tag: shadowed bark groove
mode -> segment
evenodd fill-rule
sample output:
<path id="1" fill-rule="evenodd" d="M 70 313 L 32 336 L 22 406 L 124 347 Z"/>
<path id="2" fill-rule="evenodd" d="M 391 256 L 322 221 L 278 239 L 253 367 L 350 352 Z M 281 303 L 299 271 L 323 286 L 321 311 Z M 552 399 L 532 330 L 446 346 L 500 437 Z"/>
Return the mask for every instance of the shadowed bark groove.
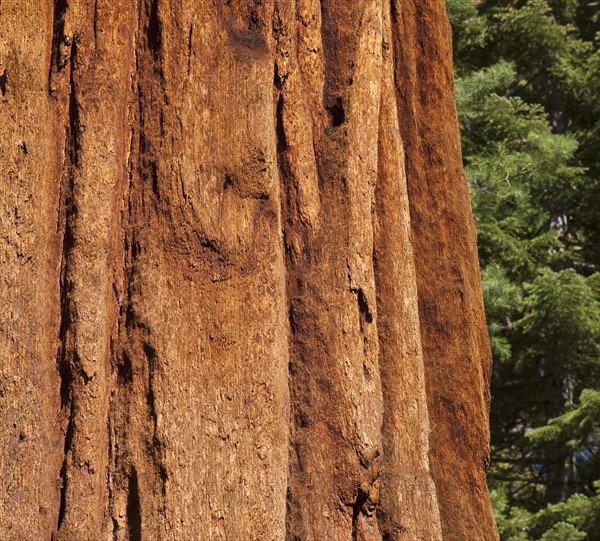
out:
<path id="1" fill-rule="evenodd" d="M 453 94 L 449 36 L 443 1 L 350 0 L 239 0 L 110 0 L 0 4 L 0 27 L 15 31 L 0 36 L 1 164 L 6 180 L 0 193 L 0 292 L 4 310 L 0 320 L 0 475 L 4 497 L 0 502 L 0 539 L 9 541 L 286 540 L 291 541 L 496 540 L 482 464 L 487 464 L 488 358 L 473 230 L 462 168 Z"/>

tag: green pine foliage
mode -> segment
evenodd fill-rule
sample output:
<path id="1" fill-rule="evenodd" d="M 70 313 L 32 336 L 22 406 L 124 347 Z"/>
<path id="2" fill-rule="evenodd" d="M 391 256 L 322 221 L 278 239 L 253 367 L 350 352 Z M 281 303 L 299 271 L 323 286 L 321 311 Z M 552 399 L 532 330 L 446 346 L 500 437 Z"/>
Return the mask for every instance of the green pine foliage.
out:
<path id="1" fill-rule="evenodd" d="M 491 428 L 493 461 L 489 473 L 492 502 L 502 540 L 600 541 L 600 0 L 446 0 L 453 32 L 457 101 L 464 157 L 478 235 L 484 301 L 493 356 Z"/>

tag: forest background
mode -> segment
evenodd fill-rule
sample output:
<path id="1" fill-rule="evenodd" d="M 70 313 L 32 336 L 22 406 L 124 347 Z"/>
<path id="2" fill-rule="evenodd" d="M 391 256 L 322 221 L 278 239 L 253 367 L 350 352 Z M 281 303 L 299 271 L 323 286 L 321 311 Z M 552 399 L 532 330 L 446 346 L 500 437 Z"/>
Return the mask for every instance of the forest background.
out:
<path id="1" fill-rule="evenodd" d="M 453 33 L 457 99 L 464 157 L 478 234 L 483 290 L 494 361 L 491 416 L 492 458 L 488 481 L 501 540 L 600 541 L 600 2 L 596 0 L 446 0 Z"/>

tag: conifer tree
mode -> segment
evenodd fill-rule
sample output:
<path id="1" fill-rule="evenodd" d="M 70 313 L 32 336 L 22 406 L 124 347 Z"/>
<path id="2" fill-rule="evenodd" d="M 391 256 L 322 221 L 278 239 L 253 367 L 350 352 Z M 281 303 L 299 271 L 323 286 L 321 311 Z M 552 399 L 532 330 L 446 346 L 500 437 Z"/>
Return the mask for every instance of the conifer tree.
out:
<path id="1" fill-rule="evenodd" d="M 488 477 L 502 540 L 591 541 L 600 539 L 600 220 L 600 153 L 600 4 L 591 0 L 448 0 L 447 5 L 453 29 L 457 95 L 465 167 L 468 175 L 478 235 L 486 312 L 495 363 L 492 378 L 492 463 Z"/>

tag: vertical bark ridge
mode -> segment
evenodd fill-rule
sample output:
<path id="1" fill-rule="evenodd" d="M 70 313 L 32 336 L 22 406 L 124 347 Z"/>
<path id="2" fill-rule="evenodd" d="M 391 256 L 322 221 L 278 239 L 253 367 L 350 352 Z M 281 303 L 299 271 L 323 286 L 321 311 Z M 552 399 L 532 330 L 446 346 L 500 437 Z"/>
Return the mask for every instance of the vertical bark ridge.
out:
<path id="1" fill-rule="evenodd" d="M 462 162 L 454 96 L 449 26 L 443 2 L 429 1 L 393 2 L 395 73 L 400 130 L 405 143 L 406 167 L 425 369 L 426 389 L 430 420 L 430 464 L 438 495 L 444 539 L 459 541 L 465 539 L 498 539 L 487 494 L 485 471 L 489 462 L 489 437 L 488 422 L 490 355 L 481 294 L 475 234 Z"/>
<path id="2" fill-rule="evenodd" d="M 291 336 L 290 351 L 290 386 L 293 399 L 292 442 L 287 539 L 380 539 L 376 518 L 378 475 L 380 455 L 381 394 L 377 363 L 376 319 L 372 262 L 371 198 L 376 174 L 376 158 L 366 141 L 377 134 L 378 86 L 371 94 L 369 74 L 378 71 L 381 15 L 378 2 L 355 2 L 335 12 L 326 4 L 298 2 L 297 11 L 301 27 L 297 38 L 311 47 L 307 56 L 301 45 L 297 60 L 280 51 L 277 67 L 280 81 L 283 77 L 281 115 L 286 145 L 280 157 L 284 190 L 284 215 Z M 310 115 L 299 115 L 303 102 L 315 105 Z M 312 124 L 312 145 L 301 127 Z M 311 58 L 312 51 L 321 51 L 321 61 Z M 324 42 L 313 41 L 318 32 Z M 347 149 L 361 149 L 358 156 Z M 295 50 L 293 39 L 288 49 Z M 315 34 L 307 37 L 309 27 Z M 294 37 L 297 31 L 287 30 Z"/>
<path id="3" fill-rule="evenodd" d="M 157 418 L 155 382 L 159 359 L 150 324 L 136 306 L 141 293 L 140 276 L 140 264 L 144 261 L 146 248 L 143 243 L 145 224 L 158 226 L 156 216 L 161 196 L 157 160 L 165 99 L 163 64 L 161 6 L 160 0 L 139 0 L 131 7 L 135 15 L 134 22 L 133 59 L 130 70 L 131 94 L 128 116 L 131 129 L 127 161 L 127 186 L 124 196 L 126 209 L 123 253 L 125 270 L 120 291 L 123 300 L 117 338 L 119 345 L 116 363 L 117 378 L 114 391 L 115 453 L 112 466 L 113 484 L 111 499 L 113 535 L 116 539 L 161 538 L 166 535 L 165 521 L 168 476 L 165 464 L 164 446 Z"/>
<path id="4" fill-rule="evenodd" d="M 273 57 L 271 45 L 272 8 L 256 6 L 253 2 L 225 4 L 173 2 L 167 7 L 162 2 L 143 5 L 138 56 L 140 140 L 138 169 L 133 172 L 130 196 L 130 231 L 128 235 L 133 267 L 130 276 L 129 315 L 125 323 L 125 356 L 133 370 L 127 398 L 130 420 L 120 430 L 128 455 L 124 472 L 136 471 L 141 509 L 141 537 L 176 539 L 179 532 L 196 539 L 241 539 L 251 530 L 261 539 L 275 539 L 284 528 L 287 467 L 287 369 L 283 268 L 278 184 L 272 181 L 276 170 L 275 125 L 272 106 Z M 248 98 L 254 104 L 247 117 L 237 114 Z M 128 520 L 117 531 L 124 536 L 135 529 Z M 115 509 L 124 507 L 129 497 L 116 496 Z M 144 395 L 145 407 L 137 406 Z"/>
<path id="5" fill-rule="evenodd" d="M 68 6 L 62 13 L 62 43 L 70 46 L 68 128 L 67 147 L 69 151 L 66 172 L 71 189 L 65 227 L 68 249 L 63 253 L 64 279 L 68 300 L 63 306 L 65 323 L 62 348 L 70 385 L 69 405 L 70 413 L 65 438 L 61 504 L 55 539 L 96 539 L 107 534 L 109 526 L 107 486 L 109 450 L 108 425 L 112 355 L 111 348 L 118 310 L 113 290 L 114 262 L 118 261 L 120 193 L 124 184 L 125 117 L 128 89 L 126 78 L 128 71 L 127 50 L 117 33 L 128 21 L 128 2 L 123 2 L 111 12 L 103 1 L 96 4 Z"/>
<path id="6" fill-rule="evenodd" d="M 48 539 L 56 525 L 60 496 L 59 476 L 62 460 L 62 435 L 59 427 L 60 379 L 56 366 L 60 313 L 59 285 L 61 236 L 56 227 L 61 163 L 60 157 L 63 126 L 54 113 L 48 91 L 53 32 L 53 4 L 42 1 L 35 9 L 22 9 L 21 3 L 4 3 L 0 9 L 0 87 L 0 169 L 2 177 L 0 188 L 0 266 L 2 273 L 0 284 L 0 478 L 2 479 L 0 505 L 0 537 L 28 541 Z"/>
<path id="7" fill-rule="evenodd" d="M 384 24 L 382 48 L 383 62 L 378 147 L 378 178 L 375 194 L 374 226 L 375 230 L 374 264 L 377 292 L 379 359 L 382 383 L 384 410 L 382 431 L 384 459 L 382 469 L 381 503 L 382 529 L 385 540 L 442 540 L 436 490 L 429 470 L 428 437 L 430 430 L 427 407 L 418 311 L 416 273 L 410 227 L 409 205 L 404 164 L 404 152 L 395 99 L 394 70 L 390 2 L 384 2 Z"/>

